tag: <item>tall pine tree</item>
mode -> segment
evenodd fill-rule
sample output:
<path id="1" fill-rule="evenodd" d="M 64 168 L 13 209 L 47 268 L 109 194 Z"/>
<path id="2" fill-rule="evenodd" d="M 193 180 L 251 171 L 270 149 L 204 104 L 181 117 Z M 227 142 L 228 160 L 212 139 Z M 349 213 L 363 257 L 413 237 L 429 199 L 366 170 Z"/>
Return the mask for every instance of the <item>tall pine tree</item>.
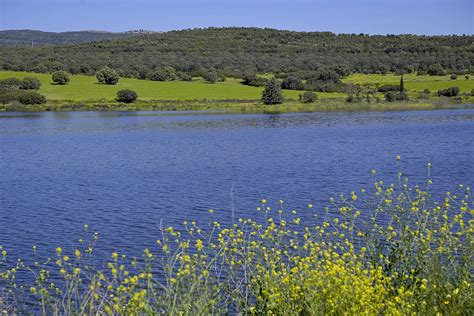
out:
<path id="1" fill-rule="evenodd" d="M 404 92 L 405 91 L 404 84 L 403 76 L 402 74 L 400 81 L 400 92 Z"/>
<path id="2" fill-rule="evenodd" d="M 262 94 L 262 101 L 266 104 L 281 104 L 283 101 L 283 97 L 281 89 L 281 86 L 278 80 L 274 77 L 265 85 L 265 86 L 264 90 Z"/>

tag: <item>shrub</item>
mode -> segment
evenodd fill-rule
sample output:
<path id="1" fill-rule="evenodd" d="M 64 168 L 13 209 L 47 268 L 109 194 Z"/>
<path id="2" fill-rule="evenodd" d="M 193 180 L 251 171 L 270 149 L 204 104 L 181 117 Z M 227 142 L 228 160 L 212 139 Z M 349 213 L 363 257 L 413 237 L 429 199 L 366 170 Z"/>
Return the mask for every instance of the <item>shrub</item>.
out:
<path id="1" fill-rule="evenodd" d="M 304 89 L 304 85 L 302 81 L 296 77 L 290 76 L 288 77 L 287 77 L 282 81 L 281 86 L 282 89 L 297 90 L 302 90 Z"/>
<path id="2" fill-rule="evenodd" d="M 21 103 L 24 104 L 28 105 L 35 104 L 42 104 L 47 102 L 45 101 L 47 101 L 45 96 L 37 92 L 33 91 L 27 91 L 20 93 L 17 100 Z"/>
<path id="3" fill-rule="evenodd" d="M 385 92 L 396 91 L 400 91 L 400 85 L 383 85 L 378 88 L 378 92 L 385 93 Z"/>
<path id="4" fill-rule="evenodd" d="M 11 91 L 18 89 L 22 86 L 22 80 L 21 80 L 17 78 L 5 78 L 7 79 L 0 80 L 0 92 L 4 92 Z"/>
<path id="5" fill-rule="evenodd" d="M 147 75 L 148 79 L 154 81 L 172 81 L 177 79 L 177 75 L 175 69 L 171 67 L 165 67 L 151 72 Z"/>
<path id="6" fill-rule="evenodd" d="M 18 96 L 19 98 L 20 93 L 23 93 L 23 91 L 18 91 L 12 90 L 14 91 L 8 91 L 0 93 L 0 103 L 3 104 L 7 104 L 13 101 L 18 101 Z"/>
<path id="7" fill-rule="evenodd" d="M 219 79 L 219 75 L 214 71 L 210 71 L 203 74 L 203 79 L 208 82 L 212 84 L 217 83 Z"/>
<path id="8" fill-rule="evenodd" d="M 299 94 L 299 98 L 300 102 L 305 103 L 312 103 L 316 101 L 317 99 L 317 94 L 313 92 L 306 92 Z"/>
<path id="9" fill-rule="evenodd" d="M 70 79 L 70 77 L 68 73 L 64 71 L 57 71 L 52 74 L 52 78 L 53 82 L 59 85 L 66 85 L 69 83 Z"/>
<path id="10" fill-rule="evenodd" d="M 180 73 L 179 75 L 179 79 L 182 81 L 192 81 L 193 79 L 191 75 L 187 73 Z"/>
<path id="11" fill-rule="evenodd" d="M 468 80 L 470 79 L 470 76 L 469 75 L 465 75 L 465 79 Z"/>
<path id="12" fill-rule="evenodd" d="M 247 74 L 243 76 L 243 80 L 241 83 L 244 85 L 252 86 L 257 87 L 263 87 L 269 81 L 265 78 L 259 77 L 257 75 L 253 74 Z"/>
<path id="13" fill-rule="evenodd" d="M 127 89 L 122 89 L 124 90 L 119 90 L 117 93 L 117 99 L 119 102 L 130 103 L 134 102 L 137 98 L 137 94 L 135 91 Z"/>
<path id="14" fill-rule="evenodd" d="M 458 76 L 455 74 L 451 74 L 450 79 L 452 80 L 456 80 Z"/>
<path id="15" fill-rule="evenodd" d="M 407 93 L 403 92 L 387 92 L 385 95 L 385 97 L 386 101 L 390 102 L 401 101 L 406 101 L 408 100 L 408 96 Z"/>
<path id="16" fill-rule="evenodd" d="M 446 72 L 440 64 L 434 64 L 430 66 L 428 70 L 428 74 L 435 76 L 441 76 L 446 74 Z"/>
<path id="17" fill-rule="evenodd" d="M 438 96 L 453 97 L 458 95 L 460 91 L 461 90 L 457 87 L 449 87 L 451 88 L 443 89 L 438 91 Z"/>
<path id="18" fill-rule="evenodd" d="M 268 105 L 271 104 L 281 104 L 283 101 L 283 97 L 281 89 L 281 85 L 277 79 L 273 77 L 265 86 L 264 90 L 262 94 L 262 99 L 263 103 Z"/>
<path id="19" fill-rule="evenodd" d="M 20 87 L 21 89 L 28 90 L 39 89 L 41 85 L 41 83 L 37 78 L 33 77 L 25 77 L 24 79 L 23 77 L 22 83 Z"/>
<path id="20" fill-rule="evenodd" d="M 101 83 L 106 84 L 113 85 L 117 84 L 119 80 L 119 76 L 116 71 L 108 67 L 105 67 L 101 69 L 96 73 L 96 77 L 100 84 Z"/>

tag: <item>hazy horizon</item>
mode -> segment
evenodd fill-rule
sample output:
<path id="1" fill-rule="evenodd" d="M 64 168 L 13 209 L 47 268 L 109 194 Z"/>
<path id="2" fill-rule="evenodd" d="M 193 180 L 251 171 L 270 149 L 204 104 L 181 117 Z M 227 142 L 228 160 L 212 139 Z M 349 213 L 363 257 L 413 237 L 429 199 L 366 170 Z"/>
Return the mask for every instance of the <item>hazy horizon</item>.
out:
<path id="1" fill-rule="evenodd" d="M 136 1 L 114 0 L 100 0 L 93 2 L 89 0 L 54 0 L 48 1 L 26 0 L 0 0 L 0 30 L 20 30 L 25 29 L 49 32 L 89 31 L 121 32 L 142 29 L 156 32 L 211 27 L 247 27 L 270 28 L 282 30 L 313 32 L 332 32 L 338 34 L 363 33 L 373 35 L 400 34 L 427 35 L 473 35 L 473 2 L 469 0 L 420 0 L 416 1 L 404 0 L 364 0 L 360 1 L 338 0 L 320 0 L 316 1 L 296 0 L 291 2 L 263 0 L 220 1 L 216 0 L 168 0 L 160 1 L 140 0 Z"/>

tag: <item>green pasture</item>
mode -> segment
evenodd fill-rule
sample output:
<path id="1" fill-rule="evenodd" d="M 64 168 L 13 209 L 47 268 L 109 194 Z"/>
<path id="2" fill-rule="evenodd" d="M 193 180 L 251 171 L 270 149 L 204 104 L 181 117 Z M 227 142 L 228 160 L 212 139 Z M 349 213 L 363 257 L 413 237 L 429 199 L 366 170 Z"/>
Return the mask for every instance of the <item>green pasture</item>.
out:
<path id="1" fill-rule="evenodd" d="M 22 78 L 26 76 L 36 77 L 43 83 L 39 91 L 51 101 L 98 101 L 107 102 L 114 101 L 117 91 L 123 89 L 131 89 L 137 92 L 141 101 L 160 100 L 188 101 L 193 100 L 259 100 L 263 88 L 246 86 L 241 84 L 239 79 L 230 78 L 225 82 L 221 82 L 214 84 L 207 83 L 200 79 L 196 79 L 192 82 L 176 81 L 164 82 L 122 78 L 117 85 L 98 84 L 95 77 L 79 75 L 71 76 L 70 84 L 62 86 L 53 83 L 50 74 L 44 74 L 8 71 L 0 71 L 0 79 L 12 77 Z M 451 80 L 449 76 L 417 76 L 413 74 L 406 74 L 404 80 L 406 89 L 412 92 L 428 89 L 432 92 L 454 86 L 459 87 L 462 93 L 469 92 L 474 88 L 474 78 L 467 79 L 460 75 L 457 80 Z M 385 75 L 367 74 L 354 74 L 342 80 L 347 83 L 367 84 L 371 86 L 387 84 L 398 84 L 401 76 L 390 74 Z M 344 98 L 346 95 L 342 93 L 318 93 L 318 99 Z M 284 96 L 289 99 L 297 99 L 301 91 L 284 90 Z"/>
<path id="2" fill-rule="evenodd" d="M 410 91 L 423 91 L 424 89 L 428 89 L 432 92 L 436 92 L 438 90 L 456 86 L 460 88 L 460 93 L 470 92 L 474 87 L 474 79 L 472 75 L 467 81 L 463 75 L 458 75 L 457 80 L 452 80 L 449 75 L 443 76 L 434 76 L 424 75 L 418 76 L 415 74 L 406 74 L 404 77 L 404 84 L 406 89 Z M 358 84 L 367 84 L 374 85 L 378 84 L 382 85 L 389 84 L 399 84 L 401 76 L 392 74 L 381 75 L 375 74 L 353 74 L 344 79 L 342 82 Z"/>
<path id="3" fill-rule="evenodd" d="M 36 77 L 43 83 L 39 91 L 50 100 L 91 101 L 96 101 L 100 100 L 109 101 L 115 99 L 117 91 L 123 89 L 131 89 L 137 92 L 140 100 L 217 100 L 232 99 L 241 100 L 260 99 L 263 88 L 255 87 L 251 87 L 240 84 L 238 79 L 229 79 L 225 82 L 221 82 L 214 84 L 210 84 L 198 79 L 192 82 L 176 81 L 163 82 L 122 78 L 119 81 L 117 85 L 107 85 L 98 83 L 95 77 L 79 75 L 72 76 L 68 85 L 61 86 L 53 83 L 49 74 L 42 74 L 23 72 L 0 71 L 0 79 L 12 77 L 22 78 L 26 76 Z M 296 91 L 284 90 L 284 96 L 288 98 L 297 99 L 300 91 Z M 335 97 L 336 95 L 328 94 L 324 96 L 321 93 L 320 97 Z"/>

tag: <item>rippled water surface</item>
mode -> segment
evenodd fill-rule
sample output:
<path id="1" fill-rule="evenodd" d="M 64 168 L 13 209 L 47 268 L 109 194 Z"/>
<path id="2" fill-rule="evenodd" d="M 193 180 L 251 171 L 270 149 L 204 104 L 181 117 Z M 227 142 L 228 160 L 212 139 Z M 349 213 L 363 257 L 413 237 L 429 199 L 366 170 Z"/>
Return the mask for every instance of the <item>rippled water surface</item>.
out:
<path id="1" fill-rule="evenodd" d="M 11 253 L 21 256 L 29 253 L 33 244 L 51 249 L 60 244 L 67 245 L 81 236 L 83 224 L 87 223 L 101 234 L 101 246 L 106 252 L 118 248 L 128 253 L 136 254 L 157 238 L 159 223 L 177 225 L 187 218 L 208 222 L 208 208 L 216 210 L 212 217 L 226 223 L 232 222 L 232 208 L 236 217 L 253 217 L 260 199 L 265 198 L 273 203 L 283 198 L 286 207 L 300 209 L 303 217 L 310 216 L 305 206 L 309 203 L 321 205 L 331 196 L 366 187 L 372 182 L 369 170 L 374 169 L 387 181 L 395 179 L 398 171 L 395 156 L 402 155 L 401 166 L 412 182 L 421 183 L 426 180 L 426 162 L 433 163 L 434 194 L 453 189 L 460 183 L 471 184 L 474 177 L 474 109 L 409 112 L 364 113 L 325 113 L 270 115 L 247 115 L 143 112 L 133 113 L 0 113 L 0 243 L 8 247 Z"/>

